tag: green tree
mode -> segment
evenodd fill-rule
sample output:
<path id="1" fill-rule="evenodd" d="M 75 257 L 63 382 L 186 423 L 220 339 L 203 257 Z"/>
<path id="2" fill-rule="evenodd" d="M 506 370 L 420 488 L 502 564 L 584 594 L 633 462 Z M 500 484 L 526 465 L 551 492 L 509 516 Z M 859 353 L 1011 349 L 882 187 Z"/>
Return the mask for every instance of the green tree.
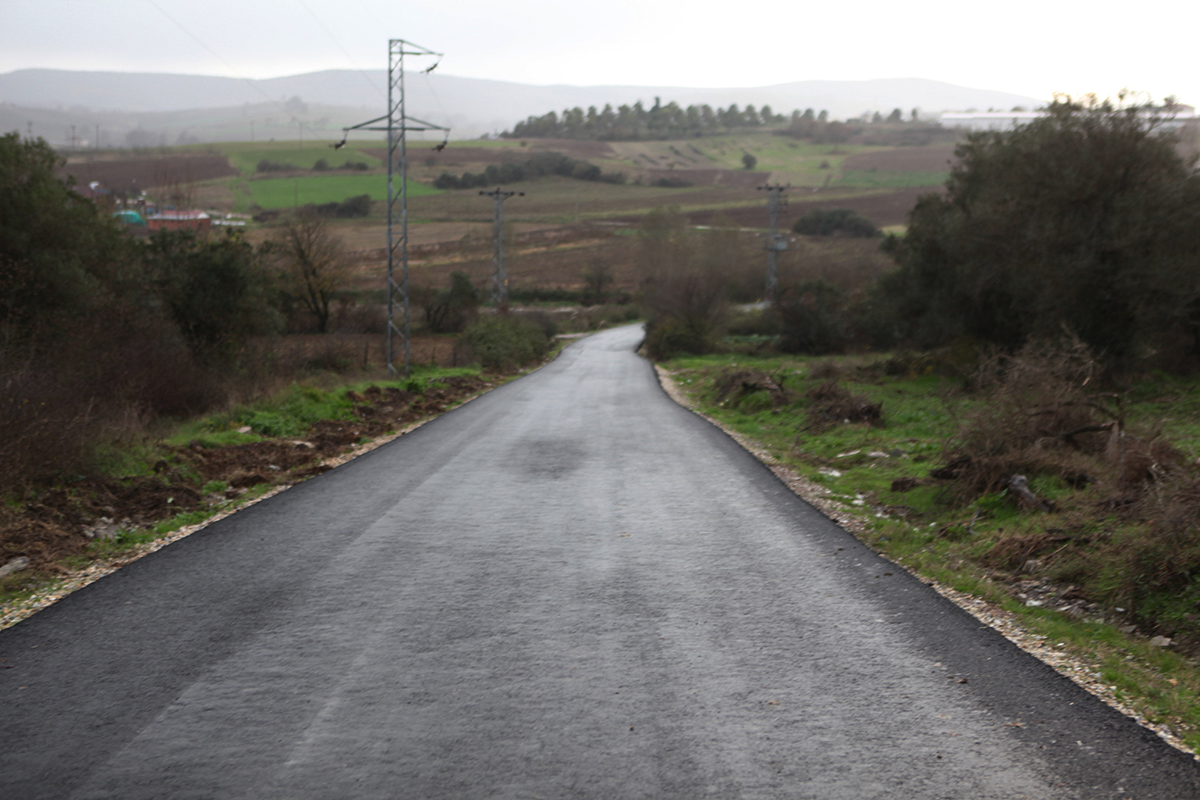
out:
<path id="1" fill-rule="evenodd" d="M 69 183 L 56 177 L 64 162 L 43 139 L 22 139 L 17 133 L 0 136 L 0 326 L 22 336 L 38 331 L 43 336 L 57 330 L 101 304 L 111 302 L 116 294 L 137 289 L 138 277 L 130 272 L 129 245 L 111 216 L 72 190 Z"/>
<path id="2" fill-rule="evenodd" d="M 687 219 L 678 207 L 657 208 L 645 216 L 639 234 L 639 260 L 642 273 L 641 284 L 644 304 L 649 314 L 646 345 L 652 358 L 663 358 L 679 352 L 704 353 L 713 349 L 727 310 L 726 274 L 719 259 L 700 256 L 700 252 L 708 253 L 687 226 Z M 703 244 L 721 244 L 724 237 L 719 236 Z M 717 246 L 713 252 L 723 252 L 728 248 Z"/>
<path id="3" fill-rule="evenodd" d="M 753 170 L 757 164 L 757 158 L 753 155 L 747 152 L 742 157 L 742 162 L 746 170 Z"/>
<path id="4" fill-rule="evenodd" d="M 467 273 L 460 271 L 453 271 L 450 275 L 450 286 L 446 289 L 436 292 L 432 287 L 414 293 L 416 299 L 423 307 L 430 330 L 435 333 L 460 332 L 477 317 L 480 300 L 480 293 Z"/>
<path id="5" fill-rule="evenodd" d="M 162 231 L 151 237 L 143 246 L 143 258 L 157 294 L 193 352 L 204 362 L 222 361 L 232 359 L 248 336 L 277 331 L 281 321 L 276 300 L 275 285 L 263 262 L 262 253 L 237 233 L 202 238 L 190 231 Z"/>
<path id="6" fill-rule="evenodd" d="M 960 147 L 944 194 L 923 195 L 910 215 L 907 237 L 887 242 L 900 267 L 882 281 L 877 303 L 890 307 L 893 330 L 922 346 L 942 343 L 963 335 L 1013 348 L 1034 337 L 1059 334 L 1065 325 L 1090 346 L 1113 357 L 1130 356 L 1149 348 L 1182 347 L 1200 355 L 1200 178 L 1176 152 L 1173 135 L 1164 133 L 1152 107 L 1089 100 L 1081 103 L 1067 99 L 1053 102 L 1044 117 L 1010 131 L 974 132 Z"/>
<path id="7" fill-rule="evenodd" d="M 798 219 L 793 225 L 792 230 L 797 234 L 828 236 L 838 235 L 859 238 L 866 238 L 880 235 L 877 227 L 869 220 L 851 209 L 814 209 Z"/>

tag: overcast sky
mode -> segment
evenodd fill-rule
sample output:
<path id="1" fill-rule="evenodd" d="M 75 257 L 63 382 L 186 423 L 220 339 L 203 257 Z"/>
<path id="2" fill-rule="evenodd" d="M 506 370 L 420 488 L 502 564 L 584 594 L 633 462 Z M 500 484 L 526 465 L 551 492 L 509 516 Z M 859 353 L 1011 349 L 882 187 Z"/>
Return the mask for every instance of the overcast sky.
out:
<path id="1" fill-rule="evenodd" d="M 0 0 L 0 73 L 29 67 L 179 73 L 267 78 L 320 70 L 386 67 L 387 38 L 403 38 L 446 54 L 440 69 L 448 74 L 540 84 L 724 87 L 759 86 L 795 81 L 918 77 L 1048 99 L 1055 92 L 1113 94 L 1126 87 L 1160 98 L 1173 92 L 1183 101 L 1200 105 L 1200 72 L 1194 47 L 1200 4 L 1159 0 L 1126 3 L 1049 0 L 1010 0 L 1006 3 L 927 0 L 719 3 L 637 0 L 582 2 L 575 0 L 301 0 Z"/>

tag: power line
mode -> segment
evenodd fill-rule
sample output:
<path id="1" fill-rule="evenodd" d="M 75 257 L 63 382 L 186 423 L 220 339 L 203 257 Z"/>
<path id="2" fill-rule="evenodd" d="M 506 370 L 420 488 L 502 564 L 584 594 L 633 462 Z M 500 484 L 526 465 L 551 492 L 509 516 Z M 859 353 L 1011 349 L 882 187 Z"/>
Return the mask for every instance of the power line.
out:
<path id="1" fill-rule="evenodd" d="M 244 76 L 183 24 L 169 14 L 153 0 L 145 0 L 151 5 L 221 63 L 237 78 L 247 83 L 265 98 L 268 102 L 282 107 L 281 103 L 267 95 L 265 91 L 250 79 Z"/>
<path id="2" fill-rule="evenodd" d="M 308 13 L 331 41 L 346 57 L 355 68 L 356 70 L 381 97 L 386 100 L 386 95 L 380 88 L 358 64 L 353 57 L 342 45 L 339 41 L 304 0 L 296 0 Z"/>

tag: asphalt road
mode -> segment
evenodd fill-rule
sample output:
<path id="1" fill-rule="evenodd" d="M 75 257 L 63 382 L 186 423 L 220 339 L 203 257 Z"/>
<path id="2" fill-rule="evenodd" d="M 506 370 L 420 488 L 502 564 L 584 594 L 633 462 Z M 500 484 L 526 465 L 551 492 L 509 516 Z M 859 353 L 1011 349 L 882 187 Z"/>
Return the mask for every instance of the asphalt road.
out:
<path id="1" fill-rule="evenodd" d="M 1200 798 L 1197 763 L 1102 704 L 863 546 L 795 496 L 722 432 L 668 400 L 635 348 L 641 331 L 625 327 L 576 342 L 548 367 L 471 402 L 385 447 L 237 514 L 131 565 L 0 634 L 0 798 L 194 799 L 471 798 Z"/>

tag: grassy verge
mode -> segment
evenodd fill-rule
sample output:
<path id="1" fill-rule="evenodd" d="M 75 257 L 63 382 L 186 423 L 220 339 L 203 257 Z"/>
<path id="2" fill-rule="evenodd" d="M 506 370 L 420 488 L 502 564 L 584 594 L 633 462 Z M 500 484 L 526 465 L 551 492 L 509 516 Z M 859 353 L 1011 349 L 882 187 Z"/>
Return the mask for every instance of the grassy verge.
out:
<path id="1" fill-rule="evenodd" d="M 663 363 L 690 405 L 750 442 L 765 460 L 791 471 L 807 489 L 808 498 L 853 530 L 864 542 L 903 566 L 951 590 L 987 601 L 991 614 L 1002 616 L 1020 628 L 1024 646 L 1118 707 L 1175 736 L 1195 751 L 1200 745 L 1200 671 L 1196 667 L 1195 581 L 1168 583 L 1131 595 L 1120 589 L 1139 576 L 1118 573 L 1142 563 L 1128 559 L 1129 548 L 1153 537 L 1153 523 L 1103 507 L 1111 488 L 1098 479 L 1087 486 L 1071 486 L 1056 475 L 1029 470 L 1029 486 L 1039 498 L 1056 504 L 1052 513 L 1024 508 L 1008 488 L 967 493 L 960 479 L 934 479 L 930 474 L 947 464 L 970 421 L 985 415 L 997 399 L 985 391 L 965 391 L 962 380 L 940 377 L 922 369 L 896 370 L 881 359 L 760 357 L 726 354 L 676 359 Z M 1126 423 L 1155 421 L 1193 461 L 1200 442 L 1195 385 L 1161 377 L 1127 389 L 1123 409 Z"/>

